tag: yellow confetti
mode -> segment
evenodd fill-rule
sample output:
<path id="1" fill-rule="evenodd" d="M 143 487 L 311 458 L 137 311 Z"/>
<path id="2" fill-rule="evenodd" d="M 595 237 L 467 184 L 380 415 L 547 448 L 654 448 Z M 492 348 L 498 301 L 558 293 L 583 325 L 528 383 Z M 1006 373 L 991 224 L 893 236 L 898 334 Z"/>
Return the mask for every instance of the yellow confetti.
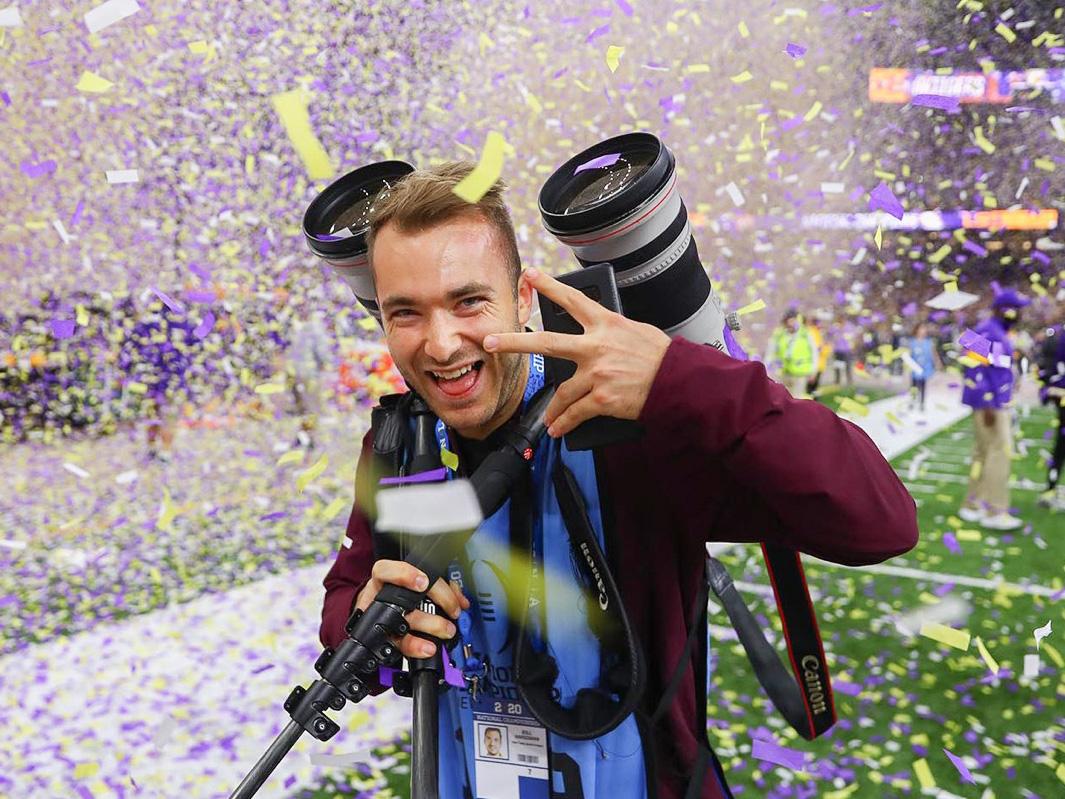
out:
<path id="1" fill-rule="evenodd" d="M 804 116 L 804 121 L 811 121 L 819 115 L 823 107 L 822 102 L 818 100 L 814 102 L 810 109 L 806 113 Z"/>
<path id="2" fill-rule="evenodd" d="M 478 39 L 481 57 L 485 56 L 487 49 L 494 47 L 494 42 L 483 30 L 479 35 Z"/>
<path id="3" fill-rule="evenodd" d="M 81 76 L 75 88 L 79 91 L 87 93 L 102 93 L 111 89 L 114 84 L 110 81 L 96 74 L 89 71 L 84 71 Z"/>
<path id="4" fill-rule="evenodd" d="M 735 84 L 740 84 L 749 81 L 753 79 L 753 75 L 747 70 L 745 70 L 740 73 L 736 75 L 731 77 L 730 80 Z"/>
<path id="5" fill-rule="evenodd" d="M 612 74 L 617 71 L 620 62 L 620 58 L 624 52 L 625 48 L 617 45 L 611 45 L 607 47 L 606 54 L 606 63 Z"/>
<path id="6" fill-rule="evenodd" d="M 766 308 L 766 304 L 763 300 L 759 299 L 741 308 L 737 312 L 738 315 L 743 315 L 759 311 Z"/>
<path id="7" fill-rule="evenodd" d="M 375 318 L 369 316 L 358 319 L 358 325 L 362 330 L 373 331 L 378 329 L 378 324 Z"/>
<path id="8" fill-rule="evenodd" d="M 978 460 L 974 460 L 971 466 L 969 476 L 971 480 L 979 480 L 982 470 L 982 461 Z"/>
<path id="9" fill-rule="evenodd" d="M 172 502 L 168 489 L 164 487 L 164 495 L 156 525 L 156 529 L 163 531 L 167 531 L 171 528 L 173 520 L 177 516 L 177 511 Z"/>
<path id="10" fill-rule="evenodd" d="M 888 421 L 901 427 L 903 424 L 902 420 L 892 412 L 887 412 L 885 415 Z"/>
<path id="11" fill-rule="evenodd" d="M 323 521 L 328 522 L 332 521 L 348 504 L 348 500 L 343 497 L 338 497 L 328 504 L 322 511 L 322 517 Z"/>
<path id="12" fill-rule="evenodd" d="M 314 180 L 326 179 L 334 175 L 334 169 L 327 154 L 312 129 L 307 105 L 308 101 L 307 94 L 301 88 L 273 95 L 271 101 L 297 153 L 302 160 L 310 178 Z"/>
<path id="13" fill-rule="evenodd" d="M 279 466 L 286 465 L 292 463 L 300 463 L 304 460 L 305 454 L 304 450 L 297 449 L 285 453 L 277 460 L 276 465 Z"/>
<path id="14" fill-rule="evenodd" d="M 927 622 L 920 627 L 920 635 L 960 650 L 967 651 L 970 643 L 970 634 L 965 631 L 957 630 L 939 623 Z"/>
<path id="15" fill-rule="evenodd" d="M 148 387 L 146 384 L 136 381 L 130 381 L 126 386 L 131 393 L 138 394 L 144 394 L 148 392 Z"/>
<path id="16" fill-rule="evenodd" d="M 95 762 L 90 763 L 81 763 L 76 766 L 74 772 L 74 779 L 82 779 L 95 776 L 99 771 L 99 764 Z"/>
<path id="17" fill-rule="evenodd" d="M 922 789 L 931 789 L 936 787 L 936 783 L 931 772 L 926 759 L 922 758 L 917 760 L 913 763 L 913 769 L 920 785 Z"/>
<path id="18" fill-rule="evenodd" d="M 480 159 L 476 167 L 461 181 L 453 188 L 453 192 L 462 199 L 470 203 L 477 203 L 498 180 L 502 172 L 504 149 L 506 143 L 502 135 L 492 130 L 487 136 Z"/>
<path id="19" fill-rule="evenodd" d="M 882 226 L 878 225 L 875 232 L 874 237 L 874 241 L 879 251 L 882 247 Z"/>
<path id="20" fill-rule="evenodd" d="M 958 292 L 958 285 L 956 281 L 949 281 L 944 284 L 943 289 L 946 292 Z"/>
<path id="21" fill-rule="evenodd" d="M 987 154 L 991 154 L 995 152 L 996 146 L 985 138 L 981 125 L 974 128 L 974 143 Z"/>
<path id="22" fill-rule="evenodd" d="M 297 476 L 296 483 L 297 492 L 302 493 L 308 485 L 326 471 L 329 462 L 327 454 L 323 456 L 312 466 Z"/>
<path id="23" fill-rule="evenodd" d="M 542 112 L 543 108 L 542 104 L 536 96 L 536 95 L 531 92 L 527 92 L 525 96 L 526 102 L 534 113 L 538 115 Z"/>
<path id="24" fill-rule="evenodd" d="M 1065 658 L 1050 644 L 1044 640 L 1041 646 L 1041 650 L 1047 653 L 1059 668 L 1065 668 Z"/>
<path id="25" fill-rule="evenodd" d="M 979 653 L 990 671 L 995 675 L 997 675 L 999 671 L 999 666 L 997 662 L 990 653 L 979 636 L 974 639 Z"/>
<path id="26" fill-rule="evenodd" d="M 860 416 L 868 416 L 869 412 L 868 407 L 857 401 L 849 397 L 841 397 L 837 399 L 842 413 L 849 413 Z"/>
<path id="27" fill-rule="evenodd" d="M 996 25 L 995 30 L 998 34 L 1004 38 L 1007 42 L 1012 44 L 1016 40 L 1017 36 L 1006 24 L 1001 22 Z"/>
<path id="28" fill-rule="evenodd" d="M 206 54 L 209 48 L 208 43 L 204 40 L 198 40 L 188 43 L 188 49 L 195 54 Z"/>
<path id="29" fill-rule="evenodd" d="M 1056 165 L 1053 160 L 1046 158 L 1038 158 L 1033 161 L 1034 166 L 1045 171 L 1052 172 L 1056 170 Z"/>
<path id="30" fill-rule="evenodd" d="M 457 455 L 453 452 L 444 447 L 441 447 L 440 454 L 443 465 L 454 471 L 458 469 L 459 463 Z"/>
<path id="31" fill-rule="evenodd" d="M 742 19 L 739 23 L 738 28 L 740 34 L 742 38 L 748 38 L 750 34 L 747 24 Z"/>
<path id="32" fill-rule="evenodd" d="M 936 252 L 929 256 L 928 261 L 933 264 L 938 264 L 944 260 L 951 252 L 952 248 L 949 244 L 943 244 Z"/>
<path id="33" fill-rule="evenodd" d="M 89 321 L 88 313 L 84 305 L 78 304 L 76 307 L 76 321 L 77 325 L 83 327 L 88 325 Z"/>
<path id="34" fill-rule="evenodd" d="M 275 382 L 261 384 L 255 387 L 255 394 L 268 395 L 279 393 L 284 391 L 284 385 Z"/>
<path id="35" fill-rule="evenodd" d="M 710 72 L 710 66 L 707 64 L 693 64 L 688 66 L 684 69 L 686 74 L 704 74 Z"/>

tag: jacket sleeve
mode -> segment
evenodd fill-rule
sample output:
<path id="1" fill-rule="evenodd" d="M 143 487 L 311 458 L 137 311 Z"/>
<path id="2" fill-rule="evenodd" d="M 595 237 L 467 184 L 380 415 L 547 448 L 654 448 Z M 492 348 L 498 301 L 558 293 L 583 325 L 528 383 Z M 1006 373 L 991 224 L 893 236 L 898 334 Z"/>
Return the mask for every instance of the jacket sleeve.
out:
<path id="1" fill-rule="evenodd" d="M 913 548 L 918 538 L 915 503 L 893 470 L 866 433 L 815 401 L 793 399 L 785 388 L 769 379 L 762 364 L 735 360 L 710 347 L 678 338 L 670 344 L 639 419 L 647 429 L 644 444 L 650 463 L 669 464 L 668 475 L 660 485 L 686 535 L 707 540 L 742 542 L 773 541 L 842 565 L 874 564 Z"/>
<path id="2" fill-rule="evenodd" d="M 357 596 L 369 581 L 375 559 L 371 517 L 373 513 L 372 436 L 368 431 L 364 439 L 356 475 L 355 502 L 347 524 L 346 535 L 340 546 L 336 559 L 323 580 L 325 594 L 320 631 L 320 641 L 325 647 L 335 648 L 347 637 L 346 624 L 353 610 Z M 375 696 L 387 689 L 374 680 L 370 680 L 370 693 Z"/>

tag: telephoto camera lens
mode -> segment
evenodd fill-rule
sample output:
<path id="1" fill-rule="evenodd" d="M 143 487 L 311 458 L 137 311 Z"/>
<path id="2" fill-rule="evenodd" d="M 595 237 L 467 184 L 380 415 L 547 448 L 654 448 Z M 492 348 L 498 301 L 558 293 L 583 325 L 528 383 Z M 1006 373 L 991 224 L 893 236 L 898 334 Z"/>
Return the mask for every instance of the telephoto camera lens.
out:
<path id="1" fill-rule="evenodd" d="M 330 264 L 334 270 L 351 288 L 357 299 L 380 324 L 381 320 L 372 273 L 369 267 L 366 236 L 376 203 L 385 197 L 397 181 L 414 170 L 414 166 L 402 161 L 384 161 L 356 169 L 332 183 L 316 197 L 308 207 L 303 220 L 303 232 L 308 245 L 312 252 Z"/>
<path id="2" fill-rule="evenodd" d="M 655 136 L 641 131 L 607 139 L 574 156 L 555 172 L 542 187 L 539 197 L 540 214 L 549 232 L 572 250 L 583 267 L 609 262 L 613 269 L 626 317 L 657 326 L 671 336 L 678 336 L 725 351 L 725 314 L 700 261 L 683 202 L 677 189 L 674 154 Z"/>

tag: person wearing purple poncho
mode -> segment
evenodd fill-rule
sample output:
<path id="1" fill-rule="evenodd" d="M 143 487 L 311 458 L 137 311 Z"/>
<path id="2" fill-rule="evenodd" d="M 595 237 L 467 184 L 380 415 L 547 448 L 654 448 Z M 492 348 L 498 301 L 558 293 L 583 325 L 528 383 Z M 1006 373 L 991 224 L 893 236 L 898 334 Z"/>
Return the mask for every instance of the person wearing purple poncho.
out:
<path id="1" fill-rule="evenodd" d="M 974 429 L 974 445 L 967 496 L 959 512 L 961 519 L 995 530 L 1012 530 L 1023 526 L 1023 520 L 1010 514 L 1008 484 L 1011 470 L 1012 442 L 1009 405 L 1012 397 L 1014 374 L 1012 366 L 1012 344 L 1007 333 L 1020 319 L 1020 310 L 1031 301 L 1011 288 L 996 293 L 992 303 L 993 315 L 978 325 L 973 331 L 987 342 L 986 363 L 969 368 L 965 372 L 962 402 L 973 409 Z"/>

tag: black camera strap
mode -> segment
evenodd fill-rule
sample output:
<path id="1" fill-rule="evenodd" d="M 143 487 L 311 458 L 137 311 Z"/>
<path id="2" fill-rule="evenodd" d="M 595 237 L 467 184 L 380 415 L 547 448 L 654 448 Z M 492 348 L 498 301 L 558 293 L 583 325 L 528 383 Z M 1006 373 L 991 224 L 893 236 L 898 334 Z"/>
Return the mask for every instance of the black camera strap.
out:
<path id="1" fill-rule="evenodd" d="M 646 670 L 641 647 L 592 526 L 579 486 L 573 473 L 559 459 L 552 477 L 565 527 L 568 533 L 573 560 L 578 566 L 587 601 L 589 626 L 599 641 L 601 685 L 578 690 L 572 707 L 565 708 L 554 697 L 554 685 L 559 673 L 557 662 L 547 651 L 536 652 L 527 633 L 527 615 L 530 608 L 545 608 L 543 567 L 539 567 L 531 580 L 523 618 L 517 622 L 515 660 L 515 681 L 524 701 L 535 718 L 552 732 L 573 740 L 593 739 L 610 732 L 637 708 L 646 684 Z M 527 481 L 513 496 L 511 507 L 511 545 L 519 552 L 532 552 L 532 504 L 530 487 Z M 549 637 L 542 620 L 540 626 L 541 638 Z"/>

